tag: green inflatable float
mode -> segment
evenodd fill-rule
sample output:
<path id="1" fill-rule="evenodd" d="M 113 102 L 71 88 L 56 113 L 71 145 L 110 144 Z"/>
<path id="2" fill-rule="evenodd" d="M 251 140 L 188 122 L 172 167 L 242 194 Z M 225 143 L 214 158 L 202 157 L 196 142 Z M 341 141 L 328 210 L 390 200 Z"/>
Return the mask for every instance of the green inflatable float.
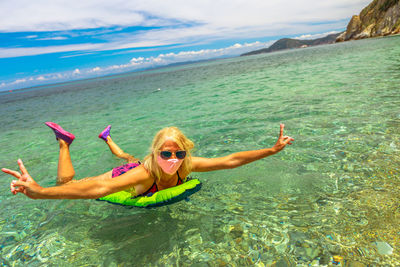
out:
<path id="1" fill-rule="evenodd" d="M 182 184 L 169 188 L 159 191 L 150 196 L 132 197 L 132 194 L 126 191 L 122 191 L 108 195 L 96 200 L 102 201 L 106 201 L 110 203 L 119 205 L 145 208 L 149 208 L 162 206 L 172 204 L 187 198 L 189 196 L 200 190 L 201 186 L 201 182 L 197 179 L 189 179 Z"/>

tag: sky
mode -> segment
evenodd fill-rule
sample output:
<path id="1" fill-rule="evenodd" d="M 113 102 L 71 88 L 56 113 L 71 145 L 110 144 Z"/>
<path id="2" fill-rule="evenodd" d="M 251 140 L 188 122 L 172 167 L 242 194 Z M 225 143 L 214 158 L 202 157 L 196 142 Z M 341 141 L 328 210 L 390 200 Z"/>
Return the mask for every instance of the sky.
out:
<path id="1" fill-rule="evenodd" d="M 228 1 L 224 0 L 108 0 L 0 0 L 0 91 L 8 91 L 16 89 L 140 70 L 164 66 L 174 63 L 237 56 L 243 53 L 267 47 L 277 40 L 284 37 L 304 39 L 310 39 L 322 37 L 328 34 L 344 31 L 352 15 L 357 14 L 373 0 L 232 0 Z"/>

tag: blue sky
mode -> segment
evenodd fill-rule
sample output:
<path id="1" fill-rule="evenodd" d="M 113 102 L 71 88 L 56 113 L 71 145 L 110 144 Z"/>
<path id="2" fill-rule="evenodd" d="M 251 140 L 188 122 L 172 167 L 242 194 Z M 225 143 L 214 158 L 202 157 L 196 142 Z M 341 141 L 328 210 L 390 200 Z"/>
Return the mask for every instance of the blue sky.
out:
<path id="1" fill-rule="evenodd" d="M 284 1 L 270 0 L 202 0 L 134 1 L 118 0 L 111 1 L 97 0 L 34 0 L 5 0 L 0 2 L 0 91 L 4 91 L 46 84 L 68 81 L 163 66 L 173 63 L 223 57 L 237 56 L 245 52 L 267 47 L 282 37 L 301 38 L 318 38 L 327 34 L 344 30 L 352 15 L 359 13 L 372 0 L 313 0 L 288 0 Z"/>

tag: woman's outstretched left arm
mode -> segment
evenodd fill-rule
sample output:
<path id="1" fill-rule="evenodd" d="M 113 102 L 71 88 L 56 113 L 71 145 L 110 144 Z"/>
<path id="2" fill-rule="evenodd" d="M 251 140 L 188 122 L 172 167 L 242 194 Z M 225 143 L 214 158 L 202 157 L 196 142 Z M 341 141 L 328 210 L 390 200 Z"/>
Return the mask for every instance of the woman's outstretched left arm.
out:
<path id="1" fill-rule="evenodd" d="M 107 179 L 101 180 L 93 179 L 75 183 L 70 183 L 58 186 L 45 188 L 40 186 L 29 174 L 20 158 L 18 161 L 20 172 L 4 168 L 2 168 L 2 171 L 13 176 L 18 179 L 11 182 L 10 187 L 11 191 L 14 195 L 18 193 L 23 193 L 28 197 L 34 199 L 94 199 L 116 192 L 127 189 L 149 178 L 148 172 L 142 167 L 135 168 L 123 174 L 116 179 Z"/>
<path id="2" fill-rule="evenodd" d="M 224 157 L 216 158 L 207 158 L 193 157 L 193 171 L 198 172 L 203 172 L 216 170 L 227 169 L 235 168 L 252 162 L 275 154 L 279 152 L 284 149 L 287 144 L 291 145 L 294 139 L 288 136 L 283 136 L 284 124 L 280 124 L 280 134 L 278 139 L 276 143 L 273 147 L 256 150 L 249 151 L 245 151 L 234 153 Z"/>

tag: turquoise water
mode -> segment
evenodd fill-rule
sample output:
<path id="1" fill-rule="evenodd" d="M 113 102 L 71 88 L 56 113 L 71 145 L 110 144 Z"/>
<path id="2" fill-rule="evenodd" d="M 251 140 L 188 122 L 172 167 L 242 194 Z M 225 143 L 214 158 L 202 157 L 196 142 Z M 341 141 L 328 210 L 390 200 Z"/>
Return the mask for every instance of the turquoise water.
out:
<path id="1" fill-rule="evenodd" d="M 209 157 L 226 155 L 233 152 L 273 146 L 279 131 L 279 122 L 286 123 L 286 133 L 296 139 L 295 143 L 279 154 L 233 170 L 194 174 L 203 181 L 203 189 L 186 201 L 152 210 L 130 209 L 91 200 L 31 200 L 21 195 L 14 196 L 9 193 L 10 177 L 0 173 L 0 266 L 55 266 L 78 265 L 101 266 L 232 266 L 284 264 L 289 265 L 326 264 L 335 256 L 341 256 L 343 264 L 359 263 L 379 265 L 400 263 L 399 233 L 400 99 L 400 37 L 366 40 L 174 67 L 0 94 L 0 167 L 15 168 L 17 159 L 21 157 L 32 177 L 43 186 L 54 186 L 57 167 L 58 147 L 53 134 L 43 123 L 53 120 L 78 136 L 71 147 L 72 158 L 78 178 L 97 175 L 123 163 L 114 157 L 97 135 L 106 125 L 112 124 L 112 138 L 126 151 L 140 158 L 144 157 L 155 133 L 163 127 L 173 125 L 180 127 L 196 144 L 195 155 Z M 381 249 L 383 244 L 392 246 L 392 254 Z"/>

